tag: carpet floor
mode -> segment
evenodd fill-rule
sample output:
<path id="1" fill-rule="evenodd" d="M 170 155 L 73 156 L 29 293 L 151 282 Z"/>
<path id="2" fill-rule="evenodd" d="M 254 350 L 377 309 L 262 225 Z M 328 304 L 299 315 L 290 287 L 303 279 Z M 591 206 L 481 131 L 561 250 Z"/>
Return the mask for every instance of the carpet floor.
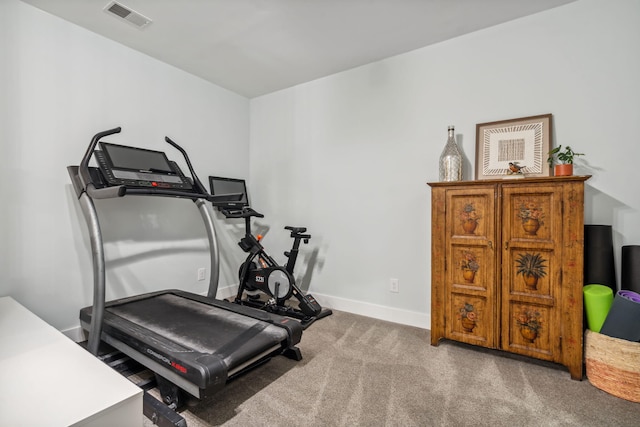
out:
<path id="1" fill-rule="evenodd" d="M 572 380 L 567 370 L 559 365 L 444 340 L 438 347 L 430 346 L 430 331 L 336 311 L 332 315 L 313 324 L 304 332 L 300 347 L 303 357 L 300 362 L 278 357 L 230 383 L 218 393 L 181 412 L 190 427 L 227 426 L 558 426 L 640 426 L 640 404 L 617 398 L 592 386 L 586 378 L 581 381 Z M 145 426 L 151 426 L 150 421 L 145 419 Z"/>

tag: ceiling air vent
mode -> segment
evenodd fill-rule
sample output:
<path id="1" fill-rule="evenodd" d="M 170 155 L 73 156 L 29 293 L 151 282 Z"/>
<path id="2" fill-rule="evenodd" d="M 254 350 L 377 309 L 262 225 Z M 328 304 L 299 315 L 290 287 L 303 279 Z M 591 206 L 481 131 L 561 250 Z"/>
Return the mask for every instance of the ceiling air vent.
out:
<path id="1" fill-rule="evenodd" d="M 113 1 L 105 6 L 104 11 L 117 17 L 131 24 L 140 29 L 142 29 L 152 22 L 150 19 L 139 13 L 115 1 Z"/>

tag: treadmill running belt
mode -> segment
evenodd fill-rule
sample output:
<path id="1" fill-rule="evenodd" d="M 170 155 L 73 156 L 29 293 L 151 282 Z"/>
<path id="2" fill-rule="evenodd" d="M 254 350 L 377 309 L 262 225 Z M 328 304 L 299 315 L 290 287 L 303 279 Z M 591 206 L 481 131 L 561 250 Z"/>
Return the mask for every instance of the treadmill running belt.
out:
<path id="1" fill-rule="evenodd" d="M 287 331 L 280 327 L 255 319 L 176 295 L 169 293 L 109 307 L 105 310 L 111 313 L 158 334 L 183 346 L 201 353 L 215 354 L 222 358 L 228 369 L 232 369 L 255 355 L 256 348 L 268 348 L 286 341 L 288 337 Z"/>

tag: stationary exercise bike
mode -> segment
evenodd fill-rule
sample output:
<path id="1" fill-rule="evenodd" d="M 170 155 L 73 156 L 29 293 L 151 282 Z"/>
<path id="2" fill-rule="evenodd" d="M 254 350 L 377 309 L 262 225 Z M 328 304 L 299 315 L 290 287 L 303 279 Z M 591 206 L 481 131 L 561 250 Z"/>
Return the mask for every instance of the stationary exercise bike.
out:
<path id="1" fill-rule="evenodd" d="M 251 217 L 261 218 L 265 216 L 248 206 L 248 201 L 245 197 L 240 203 L 234 202 L 217 207 L 226 218 L 243 218 L 245 222 L 245 234 L 238 243 L 242 250 L 248 254 L 245 260 L 239 268 L 239 287 L 234 302 L 240 304 L 256 307 L 273 313 L 299 319 L 304 329 L 314 321 L 332 314 L 331 310 L 322 308 L 312 295 L 303 293 L 296 284 L 293 274 L 301 242 L 307 243 L 311 237 L 305 227 L 297 227 L 285 226 L 286 230 L 290 231 L 290 236 L 293 240 L 292 248 L 283 254 L 289 259 L 284 267 L 278 264 L 266 251 L 261 242 L 262 236 L 254 236 L 251 230 Z M 226 178 L 209 177 L 213 194 L 221 194 L 215 188 L 222 182 L 227 191 L 235 193 L 244 191 L 246 196 L 244 181 Z M 297 301 L 296 307 L 288 302 L 293 297 Z"/>

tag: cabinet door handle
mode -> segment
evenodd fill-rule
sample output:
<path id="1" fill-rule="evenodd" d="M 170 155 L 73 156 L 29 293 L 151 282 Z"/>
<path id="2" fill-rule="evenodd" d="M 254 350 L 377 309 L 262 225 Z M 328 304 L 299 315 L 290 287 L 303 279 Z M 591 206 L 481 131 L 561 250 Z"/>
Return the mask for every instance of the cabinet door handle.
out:
<path id="1" fill-rule="evenodd" d="M 507 250 L 509 245 L 509 242 L 507 241 L 505 241 L 504 245 L 504 249 Z"/>
<path id="2" fill-rule="evenodd" d="M 488 241 L 488 245 L 489 249 L 493 249 L 492 246 L 492 241 Z"/>

